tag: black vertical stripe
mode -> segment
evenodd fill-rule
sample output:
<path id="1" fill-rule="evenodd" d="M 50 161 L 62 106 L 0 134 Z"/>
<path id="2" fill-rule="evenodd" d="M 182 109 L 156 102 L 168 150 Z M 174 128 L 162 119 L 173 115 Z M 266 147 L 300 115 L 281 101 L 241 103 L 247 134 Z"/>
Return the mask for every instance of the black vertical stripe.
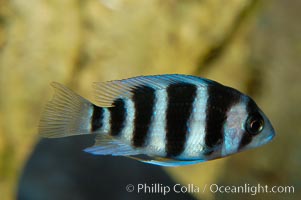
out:
<path id="1" fill-rule="evenodd" d="M 249 144 L 252 140 L 253 139 L 253 135 L 252 135 L 246 131 L 245 131 L 243 136 L 240 142 L 238 149 L 240 149 L 244 147 Z M 249 98 L 247 106 L 247 112 L 248 116 L 254 113 L 258 112 L 258 107 L 254 101 L 250 98 Z"/>
<path id="2" fill-rule="evenodd" d="M 102 127 L 103 112 L 103 108 L 93 105 L 93 112 L 91 120 L 91 131 L 93 132 L 97 130 Z"/>
<path id="3" fill-rule="evenodd" d="M 151 121 L 151 119 L 153 114 L 155 97 L 155 91 L 156 90 L 151 87 L 147 86 L 139 86 L 132 91 L 133 93 L 132 99 L 134 103 L 135 107 L 135 113 L 134 128 L 132 141 L 134 146 L 136 147 L 140 147 L 144 146 L 146 141 L 147 135 Z"/>
<path id="4" fill-rule="evenodd" d="M 113 107 L 110 107 L 109 109 L 111 117 L 110 121 L 111 129 L 110 134 L 114 136 L 118 136 L 121 132 L 125 124 L 126 112 L 125 103 L 123 99 L 119 98 L 113 102 Z"/>
<path id="5" fill-rule="evenodd" d="M 238 150 L 242 148 L 251 142 L 253 137 L 252 136 L 252 135 L 247 132 L 244 132 L 244 135 L 243 135 L 239 145 Z"/>
<path id="6" fill-rule="evenodd" d="M 248 115 L 252 114 L 253 113 L 258 112 L 258 107 L 256 103 L 250 98 L 249 97 L 247 107 L 247 111 Z"/>
<path id="7" fill-rule="evenodd" d="M 207 90 L 208 96 L 206 110 L 206 117 L 205 134 L 206 132 L 205 139 L 205 143 L 208 148 L 212 148 L 218 145 L 223 143 L 224 131 L 223 127 L 227 117 L 227 113 L 231 106 L 238 102 L 240 98 L 240 93 L 236 90 L 232 88 L 224 86 L 220 84 L 209 84 Z"/>
<path id="8" fill-rule="evenodd" d="M 167 139 L 166 147 L 167 157 L 173 157 L 177 156 L 184 151 L 184 147 L 186 140 L 186 136 L 188 129 L 188 125 L 187 123 L 192 112 L 194 99 L 195 99 L 197 87 L 195 85 L 188 83 L 176 83 L 168 86 L 167 91 L 168 101 L 167 108 L 166 121 L 167 119 L 166 126 L 166 141 Z"/>

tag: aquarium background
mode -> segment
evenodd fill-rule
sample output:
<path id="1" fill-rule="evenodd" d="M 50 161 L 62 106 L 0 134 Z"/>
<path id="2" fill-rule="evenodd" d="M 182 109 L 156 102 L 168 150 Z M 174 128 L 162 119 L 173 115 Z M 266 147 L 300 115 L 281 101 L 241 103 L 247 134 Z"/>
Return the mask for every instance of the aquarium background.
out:
<path id="1" fill-rule="evenodd" d="M 301 199 L 301 106 L 301 50 L 300 1 L 262 0 L 189 0 L 185 1 L 175 0 L 63 0 L 0 0 L 0 189 L 1 199 L 118 199 L 161 198 L 160 194 L 138 194 L 126 192 L 125 188 L 127 184 L 147 183 L 158 183 L 171 186 L 178 183 L 184 185 L 194 184 L 200 188 L 213 184 L 236 186 L 242 185 L 295 186 L 294 194 L 285 193 L 233 194 L 212 193 L 208 190 L 196 193 L 168 194 L 168 198 L 203 199 L 231 199 L 235 198 L 252 199 Z M 164 168 L 143 164 L 133 160 L 119 157 L 96 157 L 85 153 L 80 150 L 93 143 L 93 137 L 79 137 L 50 140 L 39 138 L 37 131 L 38 122 L 43 108 L 54 92 L 48 84 L 53 81 L 62 83 L 87 98 L 93 101 L 91 82 L 119 79 L 140 75 L 161 74 L 167 73 L 192 74 L 212 79 L 240 90 L 252 96 L 269 117 L 274 126 L 277 135 L 271 143 L 259 148 L 225 158 L 196 165 L 174 168 Z"/>

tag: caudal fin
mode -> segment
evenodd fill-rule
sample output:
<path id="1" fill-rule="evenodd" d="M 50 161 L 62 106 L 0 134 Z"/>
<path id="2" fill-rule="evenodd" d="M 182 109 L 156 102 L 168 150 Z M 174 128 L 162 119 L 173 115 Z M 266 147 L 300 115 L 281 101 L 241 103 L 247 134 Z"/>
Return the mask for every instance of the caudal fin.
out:
<path id="1" fill-rule="evenodd" d="M 93 104 L 90 102 L 59 83 L 54 82 L 50 85 L 55 89 L 55 93 L 53 99 L 49 101 L 42 115 L 39 126 L 39 133 L 42 137 L 53 138 L 57 138 L 70 136 L 83 134 L 87 134 L 91 133 L 90 129 L 91 125 L 91 117 L 93 110 Z"/>

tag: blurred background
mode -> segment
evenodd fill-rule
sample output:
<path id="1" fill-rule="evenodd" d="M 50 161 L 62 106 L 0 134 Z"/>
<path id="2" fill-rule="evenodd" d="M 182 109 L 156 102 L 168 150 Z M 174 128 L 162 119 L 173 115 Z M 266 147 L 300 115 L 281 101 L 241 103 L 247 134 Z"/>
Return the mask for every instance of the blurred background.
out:
<path id="1" fill-rule="evenodd" d="M 125 186 L 130 183 L 159 183 L 171 186 L 176 183 L 184 185 L 193 184 L 201 188 L 206 184 L 234 185 L 257 184 L 272 186 L 294 186 L 295 190 L 294 194 L 230 194 L 213 193 L 209 191 L 190 194 L 168 194 L 169 198 L 204 199 L 231 199 L 239 197 L 246 199 L 301 199 L 301 193 L 301 106 L 301 35 L 300 16 L 301 1 L 295 0 L 286 1 L 278 0 L 198 0 L 84 0 L 0 0 L 0 189 L 1 199 L 96 199 L 104 198 L 121 199 L 159 198 L 159 195 L 137 195 L 125 192 Z M 229 157 L 196 165 L 176 168 L 161 168 L 140 163 L 126 158 L 96 157 L 80 151 L 94 142 L 92 137 L 79 137 L 49 140 L 39 138 L 37 131 L 38 121 L 43 108 L 53 93 L 49 83 L 55 81 L 62 83 L 92 101 L 91 82 L 126 78 L 139 75 L 175 73 L 191 74 L 209 78 L 238 89 L 252 96 L 269 117 L 276 130 L 277 136 L 273 141 L 263 147 Z"/>

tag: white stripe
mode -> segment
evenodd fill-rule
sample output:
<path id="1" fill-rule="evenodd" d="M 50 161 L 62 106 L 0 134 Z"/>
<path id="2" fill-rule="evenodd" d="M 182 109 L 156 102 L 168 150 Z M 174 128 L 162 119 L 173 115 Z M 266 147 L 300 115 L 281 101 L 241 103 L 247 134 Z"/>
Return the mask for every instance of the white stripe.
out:
<path id="1" fill-rule="evenodd" d="M 131 144 L 131 142 L 133 135 L 134 124 L 135 112 L 135 108 L 134 103 L 131 99 L 127 98 L 128 99 L 124 99 L 125 105 L 126 114 L 125 117 L 125 124 L 121 132 L 121 138 L 128 142 L 128 144 Z"/>
<path id="2" fill-rule="evenodd" d="M 178 158 L 183 159 L 202 159 L 202 151 L 205 145 L 205 135 L 206 113 L 206 106 L 208 97 L 207 92 L 207 88 L 205 87 L 200 87 L 198 86 L 197 90 L 196 97 L 193 103 L 193 110 L 189 119 L 188 124 L 188 131 L 186 139 L 185 148 L 181 155 L 178 156 Z"/>
<path id="3" fill-rule="evenodd" d="M 147 148 L 146 150 L 148 154 L 154 154 L 158 156 L 165 156 L 166 154 L 165 146 L 166 142 L 165 137 L 166 139 L 166 129 L 165 131 L 166 123 L 166 117 L 167 103 L 168 99 L 166 90 L 164 89 L 159 89 L 161 90 L 156 90 L 155 95 L 155 105 L 153 114 L 149 131 L 147 139 Z"/>
<path id="4" fill-rule="evenodd" d="M 243 125 L 246 119 L 247 113 L 246 109 L 246 105 L 243 101 L 233 106 L 232 106 L 230 110 L 227 113 L 227 119 L 224 128 L 224 142 L 222 148 L 221 156 L 224 156 L 238 152 L 238 148 L 244 132 L 244 129 L 241 128 Z"/>
<path id="5" fill-rule="evenodd" d="M 109 133 L 110 129 L 110 113 L 108 109 L 109 108 L 103 108 L 103 115 L 102 122 L 102 126 L 100 130 L 101 133 Z"/>

